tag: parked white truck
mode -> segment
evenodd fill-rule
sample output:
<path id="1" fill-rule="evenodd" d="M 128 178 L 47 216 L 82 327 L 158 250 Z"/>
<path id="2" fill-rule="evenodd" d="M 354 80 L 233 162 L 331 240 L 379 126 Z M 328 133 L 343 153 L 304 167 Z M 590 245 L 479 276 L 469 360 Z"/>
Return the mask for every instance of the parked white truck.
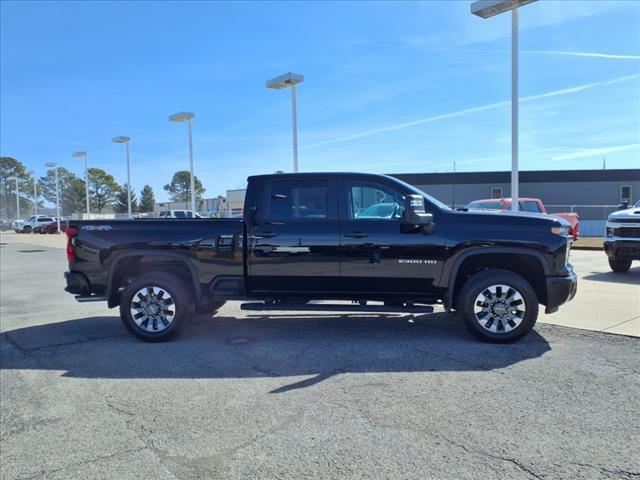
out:
<path id="1" fill-rule="evenodd" d="M 16 233 L 32 233 L 30 232 L 38 233 L 40 228 L 44 225 L 51 223 L 56 220 L 54 218 L 49 216 L 43 215 L 31 215 L 28 219 L 24 220 L 17 220 L 13 222 L 12 227 Z"/>
<path id="2" fill-rule="evenodd" d="M 615 272 L 627 272 L 630 268 L 633 260 L 640 260 L 640 200 L 631 208 L 615 212 L 609 215 L 606 227 L 606 232 L 604 244 L 605 251 L 608 257 L 610 267 Z"/>

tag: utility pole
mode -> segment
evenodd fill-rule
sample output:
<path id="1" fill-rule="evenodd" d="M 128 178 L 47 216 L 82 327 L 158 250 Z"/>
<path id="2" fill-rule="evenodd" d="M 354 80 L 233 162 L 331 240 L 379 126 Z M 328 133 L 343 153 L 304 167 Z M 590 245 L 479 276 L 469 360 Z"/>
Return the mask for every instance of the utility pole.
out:
<path id="1" fill-rule="evenodd" d="M 452 188 L 452 209 L 455 210 L 455 206 L 456 188 L 456 162 L 454 159 L 453 163 L 453 167 Z"/>

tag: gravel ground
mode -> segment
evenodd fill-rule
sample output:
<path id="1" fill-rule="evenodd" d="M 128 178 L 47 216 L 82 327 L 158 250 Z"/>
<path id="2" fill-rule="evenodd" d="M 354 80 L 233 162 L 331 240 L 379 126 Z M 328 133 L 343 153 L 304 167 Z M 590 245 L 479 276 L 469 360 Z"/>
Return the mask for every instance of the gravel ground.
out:
<path id="1" fill-rule="evenodd" d="M 0 356 L 0 478 L 5 479 L 131 478 L 344 479 L 559 479 L 640 478 L 640 339 L 540 323 L 521 343 L 503 346 L 482 344 L 472 339 L 453 317 L 442 312 L 422 317 L 281 314 L 268 318 L 240 312 L 237 302 L 228 303 L 216 318 L 199 317 L 182 338 L 166 344 L 144 344 L 129 336 L 113 311 L 100 304 L 77 304 L 63 290 L 64 252 L 59 248 L 12 243 L 1 246 Z"/>

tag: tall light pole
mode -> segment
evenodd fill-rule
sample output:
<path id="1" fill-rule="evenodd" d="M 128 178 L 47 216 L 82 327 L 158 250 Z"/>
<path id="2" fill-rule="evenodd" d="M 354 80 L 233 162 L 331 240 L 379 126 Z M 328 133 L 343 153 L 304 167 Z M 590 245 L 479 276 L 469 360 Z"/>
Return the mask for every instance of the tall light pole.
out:
<path id="1" fill-rule="evenodd" d="M 80 158 L 84 158 L 85 166 L 85 186 L 86 208 L 86 212 L 88 216 L 90 212 L 89 191 L 88 165 L 87 152 L 81 151 L 77 151 L 72 154 L 73 157 Z"/>
<path id="2" fill-rule="evenodd" d="M 19 179 L 16 175 L 12 177 L 8 177 L 7 180 L 10 181 L 15 181 L 16 185 L 16 220 L 20 219 L 20 213 L 19 192 Z"/>
<path id="3" fill-rule="evenodd" d="M 31 170 L 26 173 L 32 178 L 33 184 L 34 207 L 34 215 L 38 215 L 38 204 L 37 206 L 38 201 L 37 196 L 37 188 L 35 176 L 35 170 Z"/>
<path id="4" fill-rule="evenodd" d="M 298 150 L 297 127 L 297 107 L 296 84 L 304 82 L 304 76 L 300 74 L 288 73 L 282 75 L 274 78 L 266 82 L 266 87 L 278 90 L 280 90 L 291 86 L 292 118 L 292 127 L 293 161 L 294 173 L 298 173 Z"/>
<path id="5" fill-rule="evenodd" d="M 128 217 L 131 218 L 132 214 L 131 191 L 130 168 L 130 155 L 129 144 L 130 138 L 126 136 L 119 136 L 112 138 L 112 143 L 125 144 L 126 148 L 127 177 L 127 197 Z"/>
<path id="6" fill-rule="evenodd" d="M 56 191 L 56 209 L 57 229 L 58 234 L 61 232 L 60 221 L 60 213 L 59 190 L 59 185 L 58 168 L 57 163 L 53 162 L 47 162 L 44 167 L 55 169 Z"/>
<path id="7" fill-rule="evenodd" d="M 191 201 L 191 211 L 195 213 L 196 212 L 195 203 L 195 185 L 193 152 L 192 133 L 192 120 L 195 116 L 195 113 L 185 112 L 180 112 L 173 115 L 169 116 L 169 121 L 179 123 L 188 122 L 189 153 L 190 165 L 190 179 Z"/>
<path id="8" fill-rule="evenodd" d="M 511 194 L 512 200 L 511 209 L 515 211 L 519 210 L 519 177 L 518 154 L 518 104 L 519 100 L 518 89 L 518 44 L 519 40 L 518 23 L 518 8 L 537 0 L 480 0 L 471 4 L 471 13 L 485 19 L 489 18 L 511 10 L 512 17 L 511 21 L 512 31 L 511 59 L 512 69 L 511 81 L 512 91 L 511 107 L 512 123 L 511 154 L 512 158 L 511 179 Z"/>

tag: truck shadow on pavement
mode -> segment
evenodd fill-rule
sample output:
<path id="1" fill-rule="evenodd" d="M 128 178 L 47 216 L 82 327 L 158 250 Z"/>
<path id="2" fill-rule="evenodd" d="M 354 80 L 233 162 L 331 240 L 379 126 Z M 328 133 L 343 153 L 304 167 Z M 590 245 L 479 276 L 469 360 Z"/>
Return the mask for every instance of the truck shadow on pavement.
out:
<path id="1" fill-rule="evenodd" d="M 270 391 L 278 393 L 309 387 L 335 375 L 344 373 L 474 371 L 490 371 L 542 356 L 551 349 L 549 343 L 535 330 L 514 345 L 495 345 L 482 343 L 472 338 L 452 314 L 439 313 L 414 317 L 404 315 L 392 316 L 283 315 L 278 317 L 218 318 L 197 317 L 184 335 L 170 342 L 153 344 L 141 342 L 126 332 L 118 317 L 93 317 L 22 328 L 3 333 L 0 341 L 1 369 L 29 369 L 62 371 L 64 377 L 81 378 L 138 379 L 182 378 L 205 379 L 248 378 L 284 378 L 283 384 Z M 292 382 L 288 377 L 309 377 Z"/>
<path id="2" fill-rule="evenodd" d="M 629 272 L 623 273 L 619 273 L 610 271 L 606 272 L 593 272 L 589 275 L 585 275 L 582 279 L 584 280 L 593 281 L 613 283 L 620 283 L 632 285 L 640 285 L 640 267 L 636 267 L 629 270 Z"/>

